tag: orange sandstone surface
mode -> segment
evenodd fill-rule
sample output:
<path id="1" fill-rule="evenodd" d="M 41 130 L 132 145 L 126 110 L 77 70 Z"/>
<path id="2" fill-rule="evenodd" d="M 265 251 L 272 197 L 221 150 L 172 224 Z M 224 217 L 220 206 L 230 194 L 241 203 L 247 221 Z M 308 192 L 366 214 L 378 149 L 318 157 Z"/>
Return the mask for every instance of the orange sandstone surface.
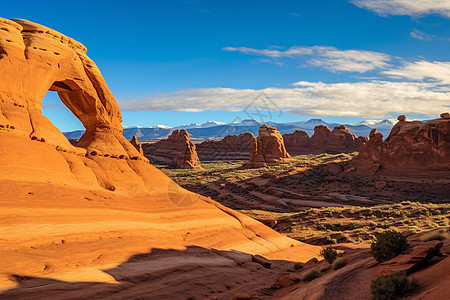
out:
<path id="1" fill-rule="evenodd" d="M 289 262 L 304 262 L 318 255 L 320 248 L 289 239 L 256 221 L 221 205 L 211 199 L 190 192 L 180 187 L 149 163 L 122 134 L 121 113 L 99 70 L 87 56 L 83 45 L 68 37 L 44 26 L 24 20 L 0 19 L 0 299 L 51 298 L 106 298 L 145 297 L 178 299 L 211 297 L 215 293 L 229 299 L 238 292 L 251 292 L 271 285 L 273 277 Z M 42 99 L 48 90 L 57 91 L 61 100 L 85 126 L 86 132 L 76 146 L 72 146 L 58 129 L 42 115 Z M 274 261 L 272 268 L 268 269 L 253 261 L 252 254 L 259 254 Z"/>

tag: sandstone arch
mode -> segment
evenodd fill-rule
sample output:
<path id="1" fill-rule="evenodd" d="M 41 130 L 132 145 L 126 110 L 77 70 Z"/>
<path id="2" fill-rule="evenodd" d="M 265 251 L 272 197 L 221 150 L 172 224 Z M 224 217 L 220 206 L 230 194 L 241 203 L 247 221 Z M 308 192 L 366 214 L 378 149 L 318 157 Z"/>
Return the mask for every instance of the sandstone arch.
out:
<path id="1" fill-rule="evenodd" d="M 121 116 L 120 110 L 115 99 L 96 65 L 86 54 L 87 50 L 82 44 L 54 30 L 26 20 L 16 19 L 11 20 L 0 18 L 0 76 L 4 79 L 0 84 L 0 129 L 7 130 L 14 134 L 25 135 L 33 139 L 49 143 L 61 150 L 80 153 L 89 153 L 115 157 L 125 157 L 145 159 L 122 135 Z M 72 146 L 63 135 L 47 118 L 42 115 L 42 100 L 48 90 L 57 92 L 61 100 L 81 122 L 86 129 L 76 148 Z"/>

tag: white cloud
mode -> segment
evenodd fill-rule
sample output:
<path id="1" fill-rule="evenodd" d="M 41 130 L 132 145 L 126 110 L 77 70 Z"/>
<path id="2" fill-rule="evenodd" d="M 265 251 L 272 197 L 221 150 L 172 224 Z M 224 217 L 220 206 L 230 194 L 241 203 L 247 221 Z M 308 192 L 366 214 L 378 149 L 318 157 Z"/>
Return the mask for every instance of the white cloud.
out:
<path id="1" fill-rule="evenodd" d="M 381 72 L 390 77 L 399 79 L 406 78 L 412 80 L 421 80 L 430 79 L 438 83 L 443 84 L 450 84 L 450 62 L 444 62 L 436 61 L 432 62 L 426 61 L 419 61 L 415 62 L 409 62 L 398 68 L 393 69 Z"/>
<path id="2" fill-rule="evenodd" d="M 361 117 L 368 118 L 382 118 L 389 117 L 391 112 L 423 114 L 436 117 L 440 113 L 448 110 L 450 92 L 431 82 L 400 82 L 378 81 L 347 83 L 336 83 L 330 84 L 319 82 L 310 82 L 302 81 L 294 84 L 295 88 L 266 88 L 261 90 L 221 88 L 187 89 L 177 91 L 134 100 L 122 100 L 118 102 L 123 111 L 158 111 L 197 112 L 208 110 L 241 111 L 251 104 L 262 91 L 280 108 L 284 111 L 306 115 Z"/>
<path id="3" fill-rule="evenodd" d="M 236 51 L 245 54 L 268 57 L 274 59 L 275 62 L 282 64 L 281 59 L 293 59 L 306 57 L 307 63 L 312 66 L 319 67 L 332 72 L 357 72 L 362 73 L 389 66 L 388 62 L 391 60 L 391 56 L 387 54 L 377 52 L 362 50 L 341 50 L 334 47 L 322 46 L 304 47 L 298 46 L 294 46 L 286 50 L 270 49 L 256 49 L 244 47 L 226 47 L 222 49 L 226 51 Z"/>
<path id="4" fill-rule="evenodd" d="M 410 33 L 410 36 L 416 39 L 424 41 L 431 41 L 436 39 L 436 37 L 434 35 L 428 34 L 422 31 L 418 30 L 414 28 Z"/>
<path id="5" fill-rule="evenodd" d="M 450 19 L 450 0 L 350 0 L 350 2 L 361 8 L 369 10 L 381 15 L 403 15 L 416 16 L 432 14 L 439 14 Z"/>

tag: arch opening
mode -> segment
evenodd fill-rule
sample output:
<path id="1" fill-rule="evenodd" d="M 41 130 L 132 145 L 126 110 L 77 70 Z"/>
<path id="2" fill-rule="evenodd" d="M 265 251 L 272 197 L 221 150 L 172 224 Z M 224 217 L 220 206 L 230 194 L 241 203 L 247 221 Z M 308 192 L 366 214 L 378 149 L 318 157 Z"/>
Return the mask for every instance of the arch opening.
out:
<path id="1" fill-rule="evenodd" d="M 52 124 L 62 132 L 66 133 L 65 135 L 68 139 L 75 138 L 73 134 L 67 134 L 68 132 L 79 131 L 80 138 L 84 131 L 84 127 L 80 120 L 76 117 L 73 113 L 61 100 L 57 92 L 60 91 L 71 91 L 72 89 L 70 86 L 63 82 L 55 82 L 50 88 L 44 97 L 42 101 L 42 115 L 49 119 Z"/>

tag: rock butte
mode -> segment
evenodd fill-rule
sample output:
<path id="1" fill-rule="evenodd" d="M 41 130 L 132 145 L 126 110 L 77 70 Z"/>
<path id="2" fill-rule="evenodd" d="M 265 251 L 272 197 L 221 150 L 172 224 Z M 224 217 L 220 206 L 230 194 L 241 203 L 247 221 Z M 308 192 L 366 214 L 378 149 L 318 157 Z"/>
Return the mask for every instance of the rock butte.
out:
<path id="1" fill-rule="evenodd" d="M 361 145 L 368 141 L 367 137 L 358 137 L 351 132 L 343 125 L 338 126 L 331 130 L 326 125 L 319 125 L 314 128 L 314 133 L 310 139 L 305 131 L 298 130 L 290 134 L 284 134 L 283 137 L 287 151 L 292 155 L 311 154 L 329 153 L 333 154 L 342 153 L 349 153 L 357 151 L 360 149 Z"/>
<path id="2" fill-rule="evenodd" d="M 259 129 L 258 138 L 254 139 L 250 147 L 250 158 L 248 163 L 244 164 L 244 167 L 258 167 L 268 165 L 273 165 L 290 161 L 291 157 L 285 148 L 283 138 L 281 134 L 277 130 L 277 129 L 268 125 L 262 125 Z"/>
<path id="3" fill-rule="evenodd" d="M 191 293 L 198 298 L 210 297 L 209 291 L 199 288 L 207 286 L 207 281 L 193 289 L 190 282 L 209 276 L 192 277 L 190 272 L 220 265 L 221 282 L 230 277 L 235 280 L 246 270 L 244 277 L 255 276 L 270 285 L 262 274 L 265 268 L 256 269 L 246 253 L 263 254 L 266 258 L 303 262 L 318 255 L 320 248 L 289 239 L 248 217 L 225 207 L 210 199 L 184 190 L 145 160 L 131 143 L 122 136 L 121 113 L 99 70 L 87 56 L 85 47 L 74 40 L 46 27 L 29 21 L 0 19 L 0 191 L 0 237 L 0 290 L 8 289 L 17 299 L 48 297 L 91 298 L 109 294 L 113 297 L 127 297 L 167 295 L 172 289 Z M 81 121 L 87 129 L 75 148 L 41 113 L 41 101 L 48 90 L 57 91 L 62 101 Z M 192 249 L 195 245 L 204 255 L 194 255 Z M 224 293 L 227 299 L 234 295 Z M 175 283 L 169 280 L 176 277 Z"/>
<path id="4" fill-rule="evenodd" d="M 218 141 L 214 140 L 205 141 L 198 144 L 196 144 L 196 148 L 198 156 L 201 161 L 220 160 L 245 160 L 249 158 L 250 147 L 255 138 L 252 133 L 246 132 L 238 135 L 226 135 L 223 139 Z"/>
<path id="5" fill-rule="evenodd" d="M 440 118 L 428 121 L 424 123 L 420 121 L 407 121 L 406 116 L 402 115 L 398 117 L 399 122 L 393 127 L 388 137 L 383 142 L 383 135 L 375 129 L 371 131 L 368 142 L 362 147 L 358 156 L 355 160 L 356 163 L 362 163 L 365 161 L 373 162 L 381 165 L 381 168 L 395 170 L 399 172 L 403 170 L 450 170 L 450 120 L 444 112 Z"/>
<path id="6" fill-rule="evenodd" d="M 184 129 L 173 131 L 169 137 L 152 144 L 144 144 L 143 148 L 144 150 L 144 155 L 152 161 L 150 162 L 167 164 L 172 167 L 190 169 L 202 169 L 201 164 L 196 151 L 196 147 L 190 140 L 188 132 Z"/>

